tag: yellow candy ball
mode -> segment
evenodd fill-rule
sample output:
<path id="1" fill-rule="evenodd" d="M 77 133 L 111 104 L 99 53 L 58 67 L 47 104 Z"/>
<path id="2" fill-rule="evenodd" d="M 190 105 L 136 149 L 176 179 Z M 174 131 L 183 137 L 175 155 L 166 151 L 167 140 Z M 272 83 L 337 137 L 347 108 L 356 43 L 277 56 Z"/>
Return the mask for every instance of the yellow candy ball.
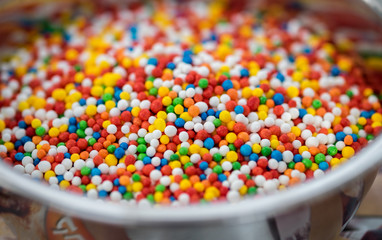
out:
<path id="1" fill-rule="evenodd" d="M 60 88 L 59 89 L 55 89 L 52 94 L 52 96 L 55 100 L 62 101 L 64 100 L 67 95 L 65 90 Z"/>
<path id="2" fill-rule="evenodd" d="M 228 133 L 226 136 L 226 139 L 228 143 L 232 143 L 237 139 L 237 135 L 236 134 L 231 132 L 232 133 Z"/>
<path id="3" fill-rule="evenodd" d="M 111 154 L 108 154 L 105 159 L 105 163 L 109 166 L 116 166 L 118 162 L 118 159 L 114 156 L 116 155 Z"/>
<path id="4" fill-rule="evenodd" d="M 155 192 L 154 195 L 154 201 L 157 202 L 161 202 L 163 198 L 163 193 L 161 192 Z"/>
<path id="5" fill-rule="evenodd" d="M 196 144 L 192 144 L 189 148 L 189 153 L 193 154 L 198 153 L 199 153 L 201 148 L 200 147 L 200 146 Z"/>
<path id="6" fill-rule="evenodd" d="M 219 119 L 223 122 L 228 123 L 230 120 L 231 122 L 231 117 L 230 113 L 226 110 L 223 110 L 219 115 Z"/>
<path id="7" fill-rule="evenodd" d="M 75 82 L 77 83 L 81 83 L 85 77 L 84 73 L 80 72 L 77 72 L 74 77 Z"/>
<path id="8" fill-rule="evenodd" d="M 184 179 L 180 182 L 179 186 L 181 190 L 186 190 L 192 186 L 190 181 L 188 179 Z"/>
<path id="9" fill-rule="evenodd" d="M 209 192 L 207 194 L 207 191 L 204 195 L 204 199 L 208 201 L 210 201 L 214 199 L 215 197 L 213 193 Z"/>
<path id="10" fill-rule="evenodd" d="M 252 95 L 254 96 L 261 97 L 262 96 L 264 92 L 263 89 L 259 88 L 254 88 L 256 89 L 252 90 Z"/>
<path id="11" fill-rule="evenodd" d="M 192 121 L 193 117 L 187 112 L 182 112 L 184 113 L 180 114 L 180 118 L 181 118 L 187 122 L 188 121 Z"/>
<path id="12" fill-rule="evenodd" d="M 204 188 L 205 188 L 204 184 L 200 182 L 196 182 L 193 187 L 194 187 L 197 192 L 203 192 Z"/>
<path id="13" fill-rule="evenodd" d="M 29 103 L 27 101 L 23 101 L 19 103 L 18 107 L 19 111 L 24 111 L 24 110 L 29 108 Z"/>
<path id="14" fill-rule="evenodd" d="M 50 170 L 49 169 L 46 173 L 45 171 L 44 178 L 47 182 L 48 181 L 50 181 L 48 180 L 52 177 L 55 177 L 56 175 L 54 171 Z"/>
<path id="15" fill-rule="evenodd" d="M 299 90 L 298 88 L 294 86 L 291 86 L 287 88 L 287 95 L 291 98 L 298 97 L 299 95 Z"/>
<path id="16" fill-rule="evenodd" d="M 343 150 L 342 148 L 342 155 L 343 157 L 348 159 L 352 157 L 353 155 L 354 157 L 355 151 L 352 147 L 347 146 L 347 148 L 346 146 Z"/>
<path id="17" fill-rule="evenodd" d="M 165 96 L 162 100 L 162 104 L 165 106 L 169 106 L 172 102 L 172 100 L 169 96 Z"/>
<path id="18" fill-rule="evenodd" d="M 248 189 L 249 188 L 245 185 L 244 185 L 239 189 L 239 193 L 242 195 L 245 195 L 247 193 Z"/>
<path id="19" fill-rule="evenodd" d="M 160 142 L 163 144 L 168 144 L 169 142 L 169 137 L 166 135 L 162 135 L 160 138 Z"/>
<path id="20" fill-rule="evenodd" d="M 89 105 L 86 109 L 85 111 L 86 115 L 91 116 L 89 117 L 96 115 L 97 113 L 97 107 L 94 105 Z"/>
<path id="21" fill-rule="evenodd" d="M 252 147 L 252 151 L 255 153 L 257 153 L 257 154 L 261 152 L 261 146 L 258 144 L 254 144 Z"/>
<path id="22" fill-rule="evenodd" d="M 79 159 L 80 159 L 80 158 L 79 154 L 75 153 L 71 155 L 71 160 L 74 162 Z"/>
<path id="23" fill-rule="evenodd" d="M 128 68 L 132 66 L 132 60 L 130 58 L 124 57 L 126 58 L 123 58 L 122 62 L 122 66 L 125 68 Z"/>
<path id="24" fill-rule="evenodd" d="M 46 100 L 42 98 L 36 98 L 36 99 L 33 103 L 33 107 L 36 109 L 40 109 L 45 107 L 46 103 Z"/>
<path id="25" fill-rule="evenodd" d="M 171 90 L 166 87 L 163 87 L 163 86 L 159 88 L 158 91 L 158 95 L 162 97 L 163 97 L 167 96 L 170 91 Z"/>
<path id="26" fill-rule="evenodd" d="M 4 130 L 6 126 L 4 121 L 1 119 L 0 120 L 0 131 L 3 131 Z"/>
<path id="27" fill-rule="evenodd" d="M 159 111 L 157 114 L 157 118 L 164 119 L 168 118 L 167 117 L 167 113 L 164 111 Z"/>
<path id="28" fill-rule="evenodd" d="M 6 148 L 8 152 L 14 150 L 14 144 L 11 142 L 5 142 L 4 145 Z"/>
<path id="29" fill-rule="evenodd" d="M 135 192 L 140 192 L 143 188 L 143 184 L 140 182 L 134 182 L 132 185 L 132 190 Z"/>
<path id="30" fill-rule="evenodd" d="M 180 162 L 184 165 L 189 162 L 190 162 L 190 158 L 187 156 L 181 156 L 180 158 Z"/>
<path id="31" fill-rule="evenodd" d="M 251 97 L 252 95 L 252 90 L 248 87 L 244 87 L 242 91 L 242 96 L 247 99 Z"/>
<path id="32" fill-rule="evenodd" d="M 95 97 L 101 97 L 103 94 L 103 88 L 100 86 L 95 86 L 91 88 L 91 95 Z"/>
<path id="33" fill-rule="evenodd" d="M 297 71 L 293 73 L 292 76 L 292 80 L 297 82 L 301 82 L 302 81 L 304 77 L 302 73 L 303 72 Z"/>
<path id="34" fill-rule="evenodd" d="M 59 185 L 61 189 L 65 189 L 70 186 L 70 183 L 66 180 L 62 180 L 59 184 Z"/>
<path id="35" fill-rule="evenodd" d="M 91 183 L 86 186 L 86 190 L 88 191 L 92 189 L 96 189 L 96 186 L 92 183 Z"/>
<path id="36" fill-rule="evenodd" d="M 105 106 L 108 112 L 109 111 L 113 108 L 116 107 L 116 103 L 114 101 L 110 100 L 105 102 Z"/>
<path id="37" fill-rule="evenodd" d="M 123 92 L 120 94 L 120 98 L 125 100 L 129 100 L 130 98 L 130 94 L 127 92 Z"/>
<path id="38" fill-rule="evenodd" d="M 372 121 L 375 122 L 382 122 L 382 114 L 378 113 L 374 113 L 371 118 Z"/>
<path id="39" fill-rule="evenodd" d="M 75 60 L 78 56 L 78 51 L 75 49 L 68 49 L 65 54 L 66 59 L 70 61 Z"/>
<path id="40" fill-rule="evenodd" d="M 267 112 L 264 111 L 260 111 L 258 114 L 259 119 L 264 121 L 268 116 Z"/>
<path id="41" fill-rule="evenodd" d="M 181 165 L 180 161 L 173 161 L 169 163 L 169 166 L 173 169 L 182 167 L 181 166 Z"/>
<path id="42" fill-rule="evenodd" d="M 231 162 L 233 162 L 237 161 L 238 157 L 237 153 L 234 151 L 229 151 L 226 156 L 227 160 Z"/>
<path id="43" fill-rule="evenodd" d="M 174 107 L 174 112 L 179 115 L 182 113 L 183 113 L 184 109 L 185 108 L 181 105 L 179 104 Z"/>
<path id="44" fill-rule="evenodd" d="M 106 129 L 111 123 L 109 120 L 107 120 L 102 123 L 102 127 Z"/>
<path id="45" fill-rule="evenodd" d="M 41 126 L 41 120 L 36 118 L 32 120 L 31 125 L 32 127 L 36 129 L 36 128 Z"/>
<path id="46" fill-rule="evenodd" d="M 134 107 L 131 112 L 134 117 L 138 117 L 139 111 L 140 113 L 140 108 L 138 107 Z"/>
<path id="47" fill-rule="evenodd" d="M 135 165 L 131 164 L 126 167 L 127 171 L 131 172 L 135 172 L 136 170 L 136 169 Z"/>
<path id="48" fill-rule="evenodd" d="M 164 119 L 160 118 L 157 118 L 154 122 L 154 124 L 155 128 L 161 131 L 162 132 L 164 131 L 166 127 L 166 123 Z"/>
<path id="49" fill-rule="evenodd" d="M 60 133 L 59 129 L 55 127 L 54 127 L 50 129 L 49 130 L 49 136 L 53 137 L 57 137 Z"/>

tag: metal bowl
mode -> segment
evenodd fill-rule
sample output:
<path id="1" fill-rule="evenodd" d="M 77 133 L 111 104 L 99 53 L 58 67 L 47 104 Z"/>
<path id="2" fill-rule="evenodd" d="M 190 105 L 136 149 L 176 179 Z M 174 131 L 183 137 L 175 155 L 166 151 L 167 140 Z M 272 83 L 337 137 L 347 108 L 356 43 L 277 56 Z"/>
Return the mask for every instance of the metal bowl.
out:
<path id="1" fill-rule="evenodd" d="M 129 239 L 286 239 L 334 239 L 346 225 L 353 215 L 374 180 L 382 161 L 382 137 L 380 136 L 350 160 L 342 166 L 320 178 L 274 194 L 244 200 L 234 204 L 224 203 L 183 207 L 137 208 L 115 203 L 94 200 L 51 189 L 46 185 L 20 175 L 0 160 L 0 215 L 19 239 L 104 239 L 108 238 Z M 381 22 L 378 16 L 370 6 L 381 6 L 377 1 L 302 1 L 308 11 L 313 13 L 328 12 L 328 7 L 335 5 L 355 14 L 366 17 L 369 24 L 362 31 L 376 32 L 375 23 Z"/>

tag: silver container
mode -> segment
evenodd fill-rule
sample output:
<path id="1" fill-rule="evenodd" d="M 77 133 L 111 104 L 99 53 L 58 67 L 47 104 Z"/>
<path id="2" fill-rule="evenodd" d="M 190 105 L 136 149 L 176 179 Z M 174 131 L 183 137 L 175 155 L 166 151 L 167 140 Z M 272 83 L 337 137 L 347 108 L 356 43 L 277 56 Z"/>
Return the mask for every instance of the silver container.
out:
<path id="1" fill-rule="evenodd" d="M 324 176 L 320 179 L 301 184 L 286 191 L 244 200 L 234 204 L 225 203 L 184 207 L 136 208 L 109 202 L 97 201 L 51 189 L 46 185 L 20 175 L 0 161 L 0 215 L 17 239 L 147 239 L 278 239 L 335 239 L 355 213 L 362 199 L 370 187 L 382 163 L 382 137 L 380 136 L 354 157 L 342 166 Z M 360 1 L 326 1 L 301 1 L 309 14 L 325 14 L 324 19 L 328 20 L 333 27 L 337 28 L 345 26 L 358 34 L 365 34 L 365 40 L 374 41 L 382 36 L 380 25 L 381 21 L 376 13 L 382 3 L 370 0 Z M 351 17 L 347 19 L 340 19 L 339 12 Z M 267 1 L 259 1 L 254 4 L 262 4 Z M 362 25 L 358 20 L 354 16 L 360 17 Z"/>

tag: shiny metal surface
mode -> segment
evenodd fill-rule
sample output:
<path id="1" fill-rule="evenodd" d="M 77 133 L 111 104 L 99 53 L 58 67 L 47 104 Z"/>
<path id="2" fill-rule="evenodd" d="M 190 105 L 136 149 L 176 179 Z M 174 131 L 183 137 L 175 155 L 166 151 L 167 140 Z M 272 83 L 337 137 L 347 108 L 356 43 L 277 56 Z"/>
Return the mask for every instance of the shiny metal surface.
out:
<path id="1" fill-rule="evenodd" d="M 222 203 L 212 205 L 181 207 L 176 208 L 166 207 L 147 209 L 131 207 L 115 203 L 92 200 L 87 198 L 54 190 L 43 184 L 20 175 L 0 161 L 0 187 L 7 190 L 4 194 L 19 198 L 21 202 L 33 202 L 45 212 L 49 208 L 61 213 L 81 219 L 88 225 L 97 226 L 98 231 L 109 231 L 112 224 L 118 231 L 110 232 L 110 237 L 114 234 L 123 232 L 130 239 L 210 239 L 214 238 L 225 239 L 284 239 L 289 236 L 299 236 L 312 239 L 330 239 L 335 237 L 354 214 L 365 193 L 369 189 L 382 162 L 382 137 L 380 136 L 347 163 L 319 179 L 302 184 L 285 191 L 245 200 L 235 204 Z M 370 17 L 376 21 L 381 22 L 372 11 L 381 12 L 382 1 L 365 0 L 361 1 L 351 1 L 361 8 L 370 12 Z M 40 214 L 34 221 L 38 222 L 45 219 L 45 214 Z M 310 1 L 302 1 L 309 6 L 314 6 L 318 2 Z M 295 225 L 293 231 L 287 229 L 291 222 Z M 33 234 L 34 229 L 28 229 L 24 234 Z M 341 4 L 346 6 L 346 1 L 334 1 Z M 323 1 L 319 4 L 327 3 L 331 1 Z M 351 9 L 358 9 L 355 4 Z M 369 4 L 372 8 L 367 7 L 364 3 Z M 312 7 L 313 12 L 318 8 Z"/>
<path id="2" fill-rule="evenodd" d="M 363 0 L 366 4 L 370 6 L 371 9 L 379 15 L 382 16 L 382 1 L 380 0 Z"/>

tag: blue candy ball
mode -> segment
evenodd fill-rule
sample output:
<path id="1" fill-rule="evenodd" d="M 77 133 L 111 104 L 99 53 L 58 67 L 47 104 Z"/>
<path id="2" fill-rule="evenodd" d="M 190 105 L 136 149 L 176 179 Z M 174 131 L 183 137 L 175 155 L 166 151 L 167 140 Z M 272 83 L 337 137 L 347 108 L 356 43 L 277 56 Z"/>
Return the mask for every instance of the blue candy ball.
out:
<path id="1" fill-rule="evenodd" d="M 205 170 L 208 168 L 208 163 L 204 161 L 202 161 L 201 163 L 200 161 L 199 168 L 204 171 Z"/>
<path id="2" fill-rule="evenodd" d="M 148 65 L 152 65 L 156 66 L 158 64 L 158 60 L 155 58 L 151 58 L 149 59 L 148 59 L 147 63 Z"/>
<path id="3" fill-rule="evenodd" d="M 122 142 L 120 145 L 121 148 L 125 150 L 129 149 L 128 148 L 128 144 L 126 142 Z"/>
<path id="4" fill-rule="evenodd" d="M 258 154 L 254 153 L 252 153 L 249 158 L 250 161 L 254 161 L 257 162 L 259 158 Z"/>
<path id="5" fill-rule="evenodd" d="M 108 196 L 108 195 L 107 191 L 103 190 L 100 190 L 99 192 L 99 196 L 100 198 L 104 198 Z"/>
<path id="6" fill-rule="evenodd" d="M 212 138 L 208 138 L 204 140 L 204 147 L 208 149 L 212 149 L 214 147 L 214 143 L 215 144 L 213 139 Z"/>
<path id="7" fill-rule="evenodd" d="M 275 104 L 275 105 L 279 105 L 283 104 L 285 99 L 283 95 L 279 93 L 277 93 L 272 97 L 274 98 L 272 98 Z"/>
<path id="8" fill-rule="evenodd" d="M 100 176 L 101 174 L 101 170 L 97 168 L 93 168 L 91 171 L 91 176 L 97 176 L 95 175 Z"/>
<path id="9" fill-rule="evenodd" d="M 114 154 L 116 158 L 121 159 L 125 154 L 125 149 L 124 149 L 120 147 L 116 149 L 115 148 Z"/>
<path id="10" fill-rule="evenodd" d="M 119 185 L 118 190 L 121 194 L 124 194 L 126 191 L 126 187 L 124 186 L 120 186 Z"/>
<path id="11" fill-rule="evenodd" d="M 244 109 L 243 106 L 238 105 L 238 106 L 235 107 L 234 110 L 236 114 L 240 114 L 244 113 Z"/>
<path id="12" fill-rule="evenodd" d="M 281 152 L 277 150 L 274 150 L 271 154 L 271 158 L 272 158 L 280 162 L 283 158 L 283 156 Z"/>
<path id="13" fill-rule="evenodd" d="M 222 173 L 218 175 L 218 180 L 221 182 L 225 181 L 226 179 L 227 181 L 227 176 L 224 174 Z"/>
<path id="14" fill-rule="evenodd" d="M 301 162 L 303 158 L 302 157 L 300 154 L 297 154 L 295 155 L 293 160 L 295 161 L 293 162 Z"/>
<path id="15" fill-rule="evenodd" d="M 223 89 L 226 91 L 233 88 L 233 84 L 231 80 L 225 80 L 222 84 Z"/>
<path id="16" fill-rule="evenodd" d="M 20 152 L 18 152 L 17 154 L 16 152 L 15 158 L 17 161 L 21 161 L 24 157 L 24 154 Z"/>
<path id="17" fill-rule="evenodd" d="M 339 141 L 344 141 L 344 140 L 346 136 L 346 134 L 344 132 L 340 131 L 341 132 L 337 132 L 336 135 L 336 140 Z"/>
<path id="18" fill-rule="evenodd" d="M 241 69 L 240 73 L 242 77 L 248 77 L 249 75 L 249 71 L 247 69 L 243 68 L 244 69 Z"/>
<path id="19" fill-rule="evenodd" d="M 240 149 L 240 153 L 244 156 L 250 156 L 252 152 L 252 150 L 251 146 L 250 146 L 246 144 L 245 144 L 241 146 Z"/>
<path id="20" fill-rule="evenodd" d="M 329 164 L 328 163 L 324 161 L 324 162 L 319 163 L 319 168 L 324 171 L 328 169 L 329 168 Z"/>

